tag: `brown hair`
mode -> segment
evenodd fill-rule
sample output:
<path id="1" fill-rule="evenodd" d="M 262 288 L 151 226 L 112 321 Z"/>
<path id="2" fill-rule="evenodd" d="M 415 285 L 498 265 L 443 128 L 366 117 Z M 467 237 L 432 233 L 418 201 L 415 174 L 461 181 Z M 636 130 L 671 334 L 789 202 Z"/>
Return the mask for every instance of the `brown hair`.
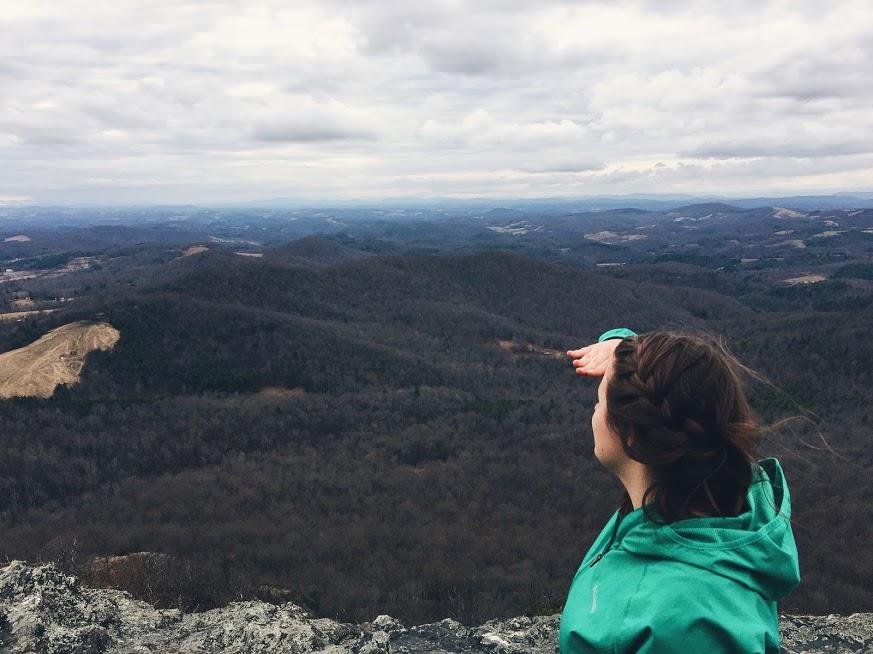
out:
<path id="1" fill-rule="evenodd" d="M 701 336 L 668 331 L 658 331 L 622 339 L 614 351 L 613 367 L 606 388 L 606 423 L 619 438 L 626 455 L 648 466 L 653 475 L 652 485 L 645 492 L 642 503 L 646 514 L 653 507 L 667 524 L 693 515 L 692 511 L 712 516 L 736 516 L 748 509 L 746 498 L 758 456 L 757 452 L 761 430 L 754 419 L 737 371 L 746 368 L 720 343 Z M 631 498 L 625 490 L 619 505 L 620 516 L 626 515 L 632 508 Z"/>

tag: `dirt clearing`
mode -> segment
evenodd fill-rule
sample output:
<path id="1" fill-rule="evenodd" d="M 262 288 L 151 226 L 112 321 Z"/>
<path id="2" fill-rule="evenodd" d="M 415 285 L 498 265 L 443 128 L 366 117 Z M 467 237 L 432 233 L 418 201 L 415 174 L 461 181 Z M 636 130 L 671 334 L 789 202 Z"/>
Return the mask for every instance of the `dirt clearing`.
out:
<path id="1" fill-rule="evenodd" d="M 78 321 L 56 328 L 29 345 L 0 354 L 0 398 L 27 396 L 47 398 L 52 395 L 58 384 L 77 384 L 87 354 L 94 350 L 107 350 L 112 348 L 120 337 L 120 332 L 109 324 Z"/>

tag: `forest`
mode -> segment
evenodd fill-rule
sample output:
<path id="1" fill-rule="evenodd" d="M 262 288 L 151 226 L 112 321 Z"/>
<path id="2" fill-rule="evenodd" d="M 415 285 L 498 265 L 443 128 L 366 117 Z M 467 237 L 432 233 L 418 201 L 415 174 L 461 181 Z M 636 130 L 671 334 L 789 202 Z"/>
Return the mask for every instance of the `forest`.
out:
<path id="1" fill-rule="evenodd" d="M 201 241 L 158 232 L 152 241 L 121 238 L 70 244 L 78 256 L 106 257 L 90 269 L 3 283 L 2 300 L 61 308 L 0 325 L 0 353 L 27 345 L 54 327 L 76 320 L 104 320 L 122 333 L 114 349 L 89 353 L 79 384 L 58 387 L 51 399 L 20 397 L 0 401 L 0 553 L 7 560 L 54 561 L 89 584 L 123 588 L 161 607 L 205 610 L 238 599 L 292 600 L 316 614 L 361 623 L 383 612 L 415 624 L 451 617 L 472 625 L 495 617 L 558 613 L 580 559 L 616 507 L 624 489 L 594 459 L 590 419 L 597 383 L 576 377 L 564 351 L 592 342 L 604 330 L 624 325 L 638 332 L 671 329 L 720 335 L 738 358 L 772 383 L 746 379 L 750 400 L 762 427 L 760 457 L 778 456 L 790 485 L 803 582 L 779 607 L 781 612 L 821 614 L 873 611 L 873 507 L 869 500 L 873 305 L 869 271 L 873 238 L 823 245 L 816 261 L 830 278 L 816 284 L 775 284 L 773 268 L 699 253 L 696 258 L 667 257 L 667 248 L 640 250 L 623 266 L 601 267 L 598 262 L 544 254 L 533 245 L 502 247 L 499 240 L 479 248 L 386 238 L 384 224 L 378 237 L 307 237 L 265 248 L 263 257 L 241 256 L 222 246 L 182 258 L 179 249 Z M 29 253 L 66 266 L 62 246 Z M 139 552 L 155 555 L 117 559 L 111 575 L 96 557 L 122 557 Z M 639 245 L 605 246 L 612 256 Z M 813 252 L 799 252 L 809 273 Z"/>

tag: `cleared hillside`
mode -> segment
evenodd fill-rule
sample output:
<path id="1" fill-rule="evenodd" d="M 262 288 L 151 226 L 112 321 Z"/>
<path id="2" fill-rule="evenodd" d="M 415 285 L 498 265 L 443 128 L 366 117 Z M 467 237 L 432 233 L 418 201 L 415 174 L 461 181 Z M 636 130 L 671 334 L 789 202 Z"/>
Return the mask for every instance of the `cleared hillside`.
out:
<path id="1" fill-rule="evenodd" d="M 50 397 L 59 384 L 77 384 L 87 354 L 92 351 L 111 349 L 120 337 L 120 332 L 107 323 L 90 323 L 86 321 L 77 321 L 54 329 L 27 346 L 0 354 L 0 397 L 7 398 L 19 396 Z"/>

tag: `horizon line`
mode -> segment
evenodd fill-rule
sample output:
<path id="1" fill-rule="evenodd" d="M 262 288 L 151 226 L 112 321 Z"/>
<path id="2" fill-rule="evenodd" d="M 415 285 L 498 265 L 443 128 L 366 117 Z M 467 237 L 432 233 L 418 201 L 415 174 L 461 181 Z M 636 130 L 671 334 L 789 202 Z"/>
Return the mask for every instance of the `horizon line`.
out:
<path id="1" fill-rule="evenodd" d="M 377 205 L 381 203 L 464 203 L 583 202 L 612 201 L 652 201 L 670 203 L 689 201 L 693 203 L 768 200 L 807 199 L 848 199 L 873 200 L 873 190 L 857 190 L 826 193 L 788 194 L 765 195 L 759 194 L 703 195 L 672 193 L 640 193 L 569 196 L 502 196 L 498 197 L 476 196 L 467 197 L 449 196 L 388 196 L 380 198 L 304 198 L 266 197 L 244 200 L 222 201 L 197 201 L 164 203 L 156 202 L 85 202 L 65 204 L 61 203 L 17 202 L 0 203 L 0 210 L 15 209 L 75 209 L 98 208 L 243 208 L 262 208 L 266 204 L 290 208 L 296 205 Z"/>

